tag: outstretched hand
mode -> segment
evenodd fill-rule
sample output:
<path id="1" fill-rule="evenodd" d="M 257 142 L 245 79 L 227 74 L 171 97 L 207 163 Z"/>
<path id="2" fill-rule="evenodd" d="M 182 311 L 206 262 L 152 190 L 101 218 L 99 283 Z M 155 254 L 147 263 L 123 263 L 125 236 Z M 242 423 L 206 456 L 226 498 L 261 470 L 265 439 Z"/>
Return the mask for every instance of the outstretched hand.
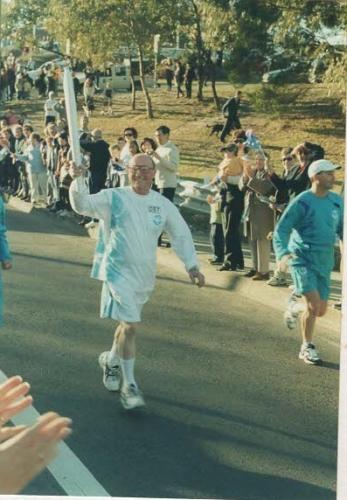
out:
<path id="1" fill-rule="evenodd" d="M 36 475 L 40 473 L 57 454 L 57 446 L 59 442 L 67 437 L 71 432 L 70 426 L 71 420 L 52 412 L 40 416 L 36 424 L 20 432 L 0 445 L 0 494 L 15 494 L 21 491 Z"/>
<path id="2" fill-rule="evenodd" d="M 32 404 L 33 398 L 28 393 L 30 389 L 30 385 L 26 382 L 19 376 L 15 376 L 8 379 L 7 381 L 0 385 L 0 431 L 2 432 L 1 427 L 14 416 Z"/>

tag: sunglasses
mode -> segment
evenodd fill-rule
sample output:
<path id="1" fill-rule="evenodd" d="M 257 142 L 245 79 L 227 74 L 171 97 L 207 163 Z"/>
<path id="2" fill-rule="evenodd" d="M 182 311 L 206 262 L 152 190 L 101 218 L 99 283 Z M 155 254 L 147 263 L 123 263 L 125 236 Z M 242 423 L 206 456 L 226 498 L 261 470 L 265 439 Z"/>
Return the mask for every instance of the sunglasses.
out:
<path id="1" fill-rule="evenodd" d="M 282 162 L 289 161 L 293 160 L 293 157 L 291 156 L 287 156 L 282 158 Z"/>

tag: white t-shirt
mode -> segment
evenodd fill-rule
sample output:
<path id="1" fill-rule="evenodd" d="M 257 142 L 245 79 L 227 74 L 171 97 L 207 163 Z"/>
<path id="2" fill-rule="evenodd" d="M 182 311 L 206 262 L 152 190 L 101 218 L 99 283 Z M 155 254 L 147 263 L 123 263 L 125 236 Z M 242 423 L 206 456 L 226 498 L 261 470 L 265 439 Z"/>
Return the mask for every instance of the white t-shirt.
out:
<path id="1" fill-rule="evenodd" d="M 79 178 L 72 182 L 70 189 L 70 201 L 73 209 L 79 214 L 100 219 L 99 239 L 96 248 L 92 272 L 92 277 L 106 282 L 115 301 L 130 300 L 135 296 L 141 296 L 142 304 L 147 301 L 154 287 L 156 270 L 157 241 L 159 236 L 164 230 L 169 234 L 173 250 L 183 262 L 187 271 L 198 264 L 193 241 L 190 230 L 175 205 L 158 193 L 152 190 L 146 195 L 139 195 L 130 187 L 107 189 L 92 195 L 88 194 L 88 189 L 83 179 Z"/>

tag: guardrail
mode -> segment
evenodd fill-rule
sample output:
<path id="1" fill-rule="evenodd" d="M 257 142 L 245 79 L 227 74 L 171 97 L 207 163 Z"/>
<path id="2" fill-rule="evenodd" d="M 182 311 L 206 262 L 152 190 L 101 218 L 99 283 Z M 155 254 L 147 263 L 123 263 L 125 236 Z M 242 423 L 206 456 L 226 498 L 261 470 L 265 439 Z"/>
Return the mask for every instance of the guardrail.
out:
<path id="1" fill-rule="evenodd" d="M 184 207 L 197 212 L 205 214 L 210 214 L 210 208 L 207 202 L 207 196 L 214 192 L 208 187 L 206 187 L 207 182 L 206 178 L 203 182 L 194 181 L 190 180 L 180 179 L 176 191 L 175 200 L 175 204 L 180 207 Z"/>

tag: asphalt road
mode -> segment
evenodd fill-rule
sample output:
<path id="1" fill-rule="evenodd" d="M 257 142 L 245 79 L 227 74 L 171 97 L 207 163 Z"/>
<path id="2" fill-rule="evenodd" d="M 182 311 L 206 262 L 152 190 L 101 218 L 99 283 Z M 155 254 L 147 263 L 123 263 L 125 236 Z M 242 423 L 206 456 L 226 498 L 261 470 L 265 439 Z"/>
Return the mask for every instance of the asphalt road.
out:
<path id="1" fill-rule="evenodd" d="M 9 239 L 14 256 L 14 269 L 3 274 L 6 300 L 6 326 L 1 329 L 0 367 L 8 376 L 19 373 L 31 382 L 35 408 L 40 412 L 53 409 L 72 418 L 74 431 L 67 444 L 95 477 L 112 496 L 219 498 L 243 500 L 328 500 L 335 497 L 338 382 L 338 346 L 324 340 L 324 332 L 320 331 L 320 347 L 326 361 L 325 367 L 309 367 L 297 359 L 299 344 L 295 334 L 283 331 L 280 312 L 210 283 L 202 291 L 190 285 L 180 266 L 159 268 L 156 291 L 144 309 L 143 324 L 138 338 L 137 379 L 146 396 L 146 410 L 129 415 L 120 408 L 118 396 L 103 389 L 97 355 L 111 345 L 114 322 L 98 318 L 100 283 L 88 278 L 94 243 L 72 222 L 58 220 L 55 216 L 37 211 L 29 214 L 8 210 Z M 65 493 L 47 470 L 24 493 L 46 495 Z"/>

